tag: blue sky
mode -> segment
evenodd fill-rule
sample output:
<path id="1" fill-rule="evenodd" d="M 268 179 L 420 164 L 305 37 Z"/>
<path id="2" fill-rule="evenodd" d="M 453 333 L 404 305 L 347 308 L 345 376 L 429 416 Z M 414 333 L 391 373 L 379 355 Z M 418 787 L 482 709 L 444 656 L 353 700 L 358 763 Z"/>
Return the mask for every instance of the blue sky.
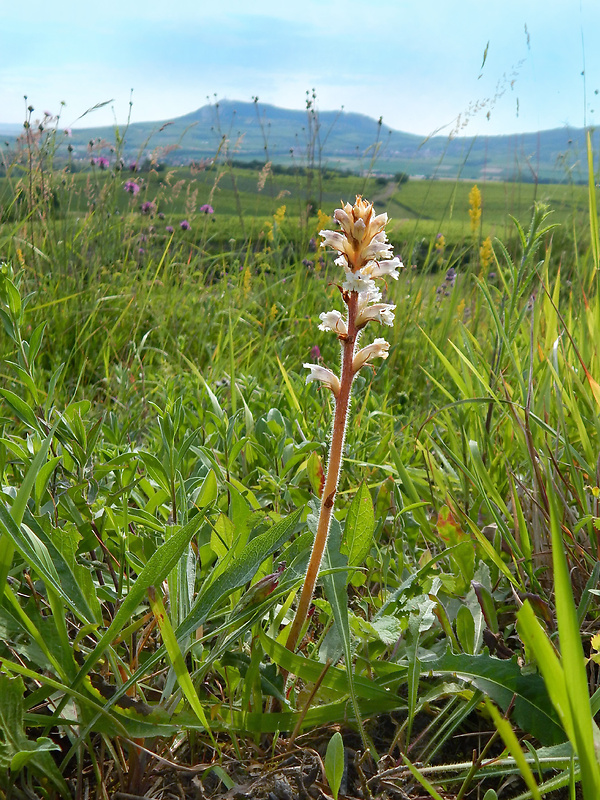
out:
<path id="1" fill-rule="evenodd" d="M 290 108 L 304 108 L 306 89 L 316 89 L 319 109 L 363 112 L 397 129 L 424 135 L 434 132 L 491 135 L 590 124 L 600 121 L 600 51 L 596 42 L 600 25 L 600 0 L 386 0 L 371 3 L 355 0 L 253 0 L 212 1 L 106 0 L 101 4 L 71 0 L 30 0 L 20 4 L 5 0 L 0 17 L 0 123 L 20 123 L 24 117 L 24 94 L 39 113 L 58 111 L 63 100 L 63 125 L 124 122 L 133 88 L 132 121 L 162 120 L 188 113 L 217 97 L 250 101 L 255 94 L 263 102 Z M 76 122 L 89 107 L 106 100 L 115 100 L 108 107 Z"/>

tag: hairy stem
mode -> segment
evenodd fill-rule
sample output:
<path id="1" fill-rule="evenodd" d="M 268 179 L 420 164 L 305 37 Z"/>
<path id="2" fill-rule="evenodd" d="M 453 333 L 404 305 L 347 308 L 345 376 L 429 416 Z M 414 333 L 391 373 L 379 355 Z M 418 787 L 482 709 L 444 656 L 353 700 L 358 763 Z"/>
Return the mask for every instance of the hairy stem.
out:
<path id="1" fill-rule="evenodd" d="M 340 390 L 336 399 L 327 472 L 323 489 L 317 530 L 305 578 L 294 619 L 286 643 L 287 649 L 293 652 L 296 648 L 299 636 L 308 614 L 328 536 L 341 469 L 344 442 L 352 384 L 354 378 L 353 361 L 358 333 L 356 323 L 358 296 L 357 292 L 350 292 L 347 297 L 348 313 L 348 334 L 340 338 L 342 345 L 342 366 L 340 378 Z"/>

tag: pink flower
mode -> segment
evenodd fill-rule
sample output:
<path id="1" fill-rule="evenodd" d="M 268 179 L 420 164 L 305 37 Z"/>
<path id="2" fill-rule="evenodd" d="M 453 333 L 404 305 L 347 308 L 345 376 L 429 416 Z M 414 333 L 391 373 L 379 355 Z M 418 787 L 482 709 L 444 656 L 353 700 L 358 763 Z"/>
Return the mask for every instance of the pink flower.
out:
<path id="1" fill-rule="evenodd" d="M 213 214 L 214 210 L 212 206 L 208 204 L 203 204 L 199 209 L 200 212 L 207 214 Z"/>
<path id="2" fill-rule="evenodd" d="M 96 156 L 91 159 L 92 165 L 97 166 L 103 170 L 108 169 L 110 165 L 109 159 L 103 156 Z"/>
<path id="3" fill-rule="evenodd" d="M 180 222 L 180 226 L 182 230 L 189 230 L 191 229 L 191 225 L 190 224 L 187 220 L 184 220 Z"/>
<path id="4" fill-rule="evenodd" d="M 140 190 L 140 186 L 136 183 L 132 181 L 127 181 L 124 186 L 125 191 L 133 194 L 134 196 L 137 195 Z"/>

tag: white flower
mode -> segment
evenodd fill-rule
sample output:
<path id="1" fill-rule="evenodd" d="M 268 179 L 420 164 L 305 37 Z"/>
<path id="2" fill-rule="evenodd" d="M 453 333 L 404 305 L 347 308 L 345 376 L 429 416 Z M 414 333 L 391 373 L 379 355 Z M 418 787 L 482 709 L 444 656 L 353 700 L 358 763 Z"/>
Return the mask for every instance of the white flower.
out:
<path id="1" fill-rule="evenodd" d="M 354 357 L 353 362 L 353 372 L 355 373 L 359 371 L 363 365 L 375 358 L 387 358 L 390 346 L 388 342 L 381 338 L 376 338 L 374 342 L 358 351 Z"/>
<path id="2" fill-rule="evenodd" d="M 363 258 L 368 259 L 376 259 L 380 258 L 385 259 L 390 259 L 392 256 L 392 245 L 387 242 L 387 236 L 383 231 L 374 235 L 370 242 L 362 251 Z"/>
<path id="3" fill-rule="evenodd" d="M 363 273 L 371 278 L 389 277 L 398 280 L 399 274 L 397 269 L 403 269 L 404 265 L 398 257 L 394 257 L 380 262 L 373 260 L 369 261 L 362 269 Z"/>
<path id="4" fill-rule="evenodd" d="M 388 217 L 387 213 L 383 213 L 372 218 L 369 224 L 368 231 L 368 235 L 371 237 L 384 229 L 388 221 Z"/>
<path id="5" fill-rule="evenodd" d="M 306 379 L 306 383 L 319 381 L 332 390 L 333 394 L 337 397 L 340 390 L 340 382 L 337 376 L 330 370 L 317 364 L 305 363 L 304 362 L 303 367 L 310 370 L 310 372 Z"/>
<path id="6" fill-rule="evenodd" d="M 360 270 L 353 272 L 347 268 L 345 271 L 346 279 L 342 286 L 343 289 L 350 292 L 357 292 L 359 293 L 376 291 L 376 285 L 368 276 L 364 276 Z"/>
<path id="7" fill-rule="evenodd" d="M 377 321 L 386 325 L 392 326 L 394 322 L 394 315 L 395 305 L 381 303 L 371 305 L 367 305 L 360 310 L 356 318 L 356 324 L 358 328 L 362 327 L 372 320 Z"/>
<path id="8" fill-rule="evenodd" d="M 362 311 L 369 303 L 375 303 L 382 299 L 382 295 L 381 291 L 377 288 L 370 291 L 359 292 L 358 300 L 358 312 Z"/>
<path id="9" fill-rule="evenodd" d="M 319 235 L 323 237 L 324 242 L 321 242 L 321 247 L 330 247 L 338 251 L 343 254 L 345 253 L 351 256 L 352 248 L 346 236 L 339 232 L 327 230 L 320 230 Z"/>
<path id="10" fill-rule="evenodd" d="M 336 310 L 333 310 L 328 312 L 324 312 L 320 314 L 321 324 L 318 326 L 320 330 L 325 331 L 330 330 L 338 334 L 348 335 L 347 325 L 340 312 Z"/>

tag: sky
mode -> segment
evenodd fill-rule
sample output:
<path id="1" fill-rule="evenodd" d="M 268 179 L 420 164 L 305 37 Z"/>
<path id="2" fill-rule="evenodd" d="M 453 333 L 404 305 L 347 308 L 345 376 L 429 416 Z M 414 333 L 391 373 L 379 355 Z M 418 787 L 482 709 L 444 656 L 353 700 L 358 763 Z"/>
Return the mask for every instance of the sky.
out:
<path id="1" fill-rule="evenodd" d="M 600 120 L 600 50 L 596 43 L 600 22 L 600 0 L 378 0 L 372 3 L 355 0 L 225 0 L 221 2 L 202 0 L 103 0 L 102 4 L 72 0 L 28 0 L 27 4 L 0 0 L 0 123 L 23 123 L 26 105 L 34 106 L 34 118 L 61 111 L 60 124 L 72 128 L 125 122 L 131 107 L 132 122 L 164 120 L 180 116 L 218 99 L 241 100 L 304 109 L 307 91 L 316 90 L 318 109 L 364 113 L 397 130 L 418 134 L 495 135 L 591 125 Z M 86 110 L 107 100 L 111 103 L 86 115 Z"/>

